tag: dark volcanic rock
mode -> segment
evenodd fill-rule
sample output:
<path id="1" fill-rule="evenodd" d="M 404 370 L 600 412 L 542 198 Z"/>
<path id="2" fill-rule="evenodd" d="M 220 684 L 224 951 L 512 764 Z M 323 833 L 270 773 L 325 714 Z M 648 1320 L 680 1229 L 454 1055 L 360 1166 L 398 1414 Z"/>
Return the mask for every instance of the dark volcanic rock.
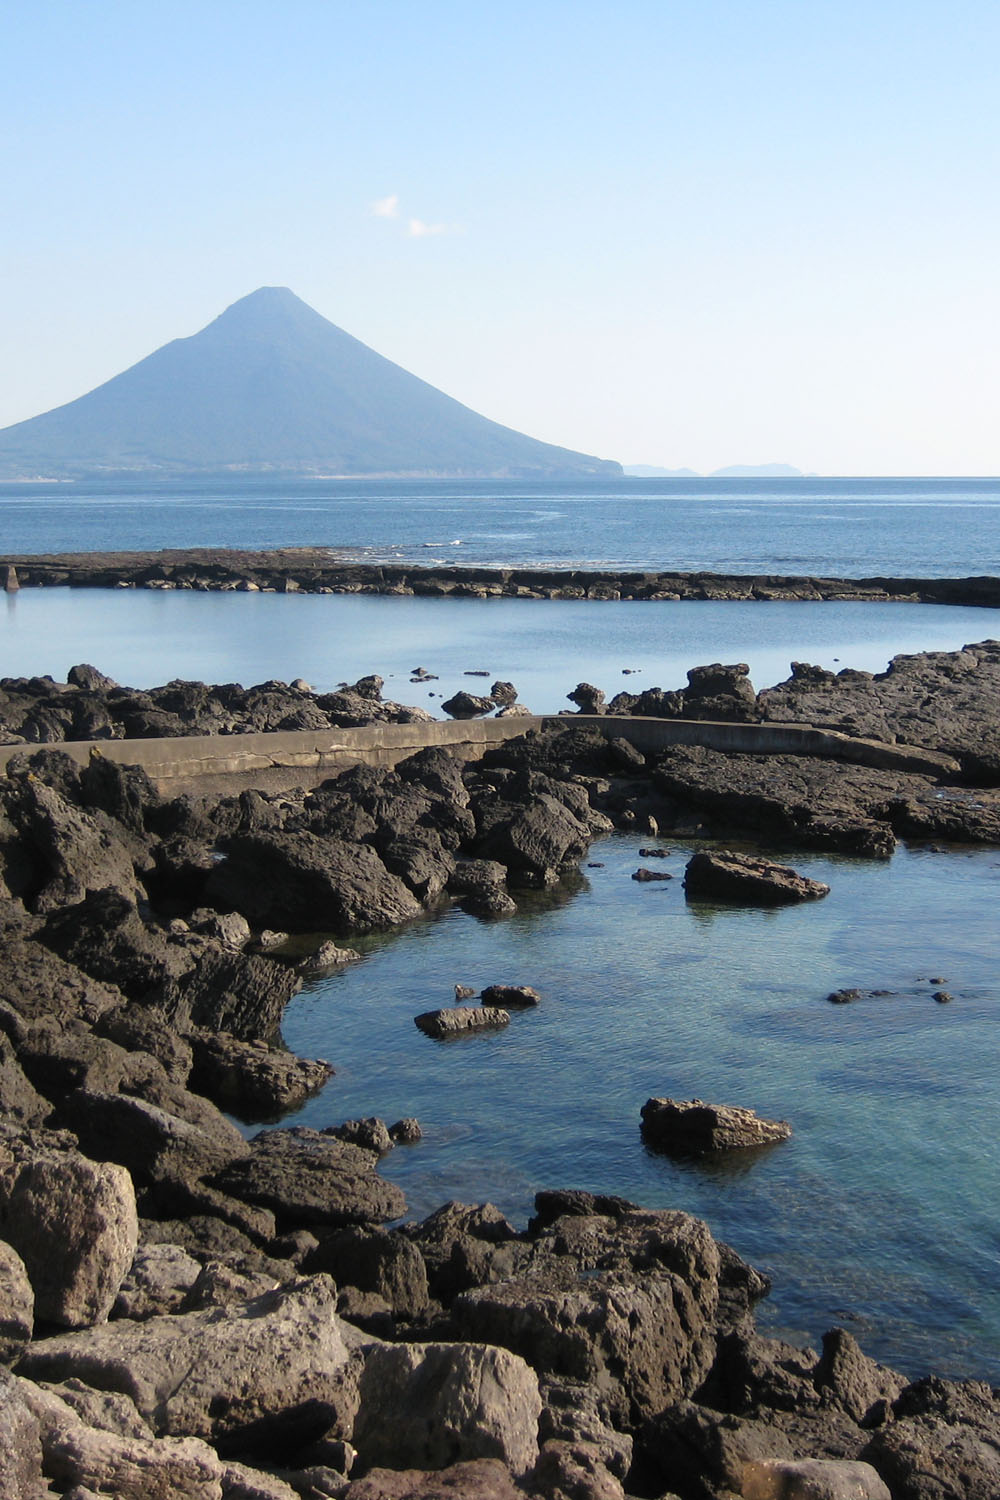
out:
<path id="1" fill-rule="evenodd" d="M 643 1136 L 649 1144 L 659 1149 L 683 1152 L 706 1153 L 764 1146 L 788 1139 L 792 1128 L 784 1121 L 771 1121 L 760 1118 L 751 1110 L 740 1106 L 711 1105 L 697 1099 L 681 1101 L 665 1098 L 650 1098 L 641 1110 Z"/>
<path id="2" fill-rule="evenodd" d="M 719 900 L 755 905 L 780 905 L 821 898 L 829 894 L 830 886 L 800 875 L 789 867 L 767 860 L 726 851 L 712 852 L 701 849 L 689 860 L 684 879 L 684 887 L 689 898 Z"/>
<path id="3" fill-rule="evenodd" d="M 464 690 L 460 690 L 449 699 L 443 702 L 441 706 L 451 717 L 458 719 L 468 719 L 480 716 L 490 712 L 496 705 L 491 697 L 478 696 L 471 694 Z"/>
<path id="4" fill-rule="evenodd" d="M 496 860 L 459 860 L 449 876 L 448 888 L 451 893 L 459 898 L 462 909 L 473 915 L 487 917 L 508 915 L 518 909 L 506 890 L 506 868 Z"/>
<path id="5" fill-rule="evenodd" d="M 290 1053 L 269 1048 L 262 1041 L 246 1042 L 224 1032 L 217 1033 L 201 1031 L 191 1036 L 194 1060 L 190 1079 L 192 1087 L 244 1121 L 271 1120 L 297 1109 L 312 1095 L 318 1092 L 333 1073 L 333 1067 L 324 1061 L 300 1058 Z"/>
<path id="6" fill-rule="evenodd" d="M 541 791 L 524 804 L 504 800 L 500 797 L 482 799 L 476 806 L 479 835 L 474 853 L 481 857 L 495 860 L 507 867 L 510 879 L 516 883 L 539 885 L 554 883 L 561 868 L 584 857 L 593 832 L 561 802 Z"/>
<path id="7" fill-rule="evenodd" d="M 421 914 L 420 905 L 404 883 L 390 873 L 373 848 L 303 833 L 279 833 L 256 837 L 237 837 L 229 842 L 226 859 L 215 868 L 205 894 L 214 904 L 239 910 L 253 925 L 296 931 L 360 931 L 393 926 Z"/>
<path id="8" fill-rule="evenodd" d="M 480 1000 L 484 1006 L 498 1006 L 517 1009 L 531 1008 L 539 1005 L 541 997 L 537 991 L 530 986 L 522 985 L 518 986 L 501 984 L 494 984 L 481 991 Z"/>
<path id="9" fill-rule="evenodd" d="M 955 652 L 933 652 L 896 656 L 884 673 L 874 675 L 846 670 L 836 675 L 801 663 L 792 663 L 792 676 L 784 683 L 761 692 L 758 700 L 765 720 L 805 722 L 879 740 L 924 746 L 958 757 L 968 777 L 985 785 L 997 785 L 1000 775 L 1000 641 L 986 641 Z"/>
<path id="10" fill-rule="evenodd" d="M 886 804 L 907 791 L 930 795 L 931 778 L 870 769 L 826 759 L 798 756 L 725 753 L 696 746 L 675 746 L 662 755 L 653 776 L 658 790 L 708 821 L 716 837 L 741 836 L 794 847 L 889 858 L 895 847 L 895 836 L 885 817 Z"/>

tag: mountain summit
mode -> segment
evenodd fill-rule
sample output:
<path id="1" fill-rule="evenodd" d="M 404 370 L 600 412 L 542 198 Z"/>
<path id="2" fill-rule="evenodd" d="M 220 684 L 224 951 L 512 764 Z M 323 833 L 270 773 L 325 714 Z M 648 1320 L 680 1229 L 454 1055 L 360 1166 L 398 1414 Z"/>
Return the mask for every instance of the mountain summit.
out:
<path id="1" fill-rule="evenodd" d="M 219 472 L 486 477 L 568 477 L 620 473 L 620 465 L 539 441 L 485 418 L 381 356 L 321 316 L 286 288 L 264 287 L 238 301 L 197 334 L 168 343 L 132 367 L 74 401 L 0 431 L 0 476 L 11 478 L 189 474 Z"/>

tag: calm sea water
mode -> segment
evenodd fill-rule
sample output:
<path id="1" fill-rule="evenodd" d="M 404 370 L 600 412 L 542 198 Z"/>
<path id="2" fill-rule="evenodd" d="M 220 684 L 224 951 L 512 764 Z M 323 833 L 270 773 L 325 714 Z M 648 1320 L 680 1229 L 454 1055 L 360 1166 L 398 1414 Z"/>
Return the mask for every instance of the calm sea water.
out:
<path id="1" fill-rule="evenodd" d="M 370 1113 L 421 1117 L 427 1138 L 385 1161 L 419 1213 L 450 1197 L 494 1200 L 522 1222 L 537 1188 L 569 1184 L 690 1210 L 776 1279 L 762 1316 L 768 1327 L 809 1343 L 835 1322 L 852 1329 L 872 1353 L 916 1375 L 927 1368 L 1000 1381 L 1000 1228 L 995 1121 L 1000 1111 L 998 890 L 1000 851 L 901 849 L 889 865 L 796 856 L 795 864 L 833 886 L 826 901 L 776 913 L 686 905 L 679 881 L 637 885 L 638 841 L 618 834 L 594 845 L 583 882 L 528 898 L 513 919 L 485 924 L 455 911 L 366 942 L 362 964 L 314 985 L 289 1006 L 284 1031 L 290 1047 L 332 1060 L 337 1075 L 298 1118 L 316 1126 Z M 0 551 L 34 551 L 308 543 L 420 559 L 840 574 L 962 575 L 1000 572 L 1000 485 L 995 481 L 630 481 L 569 486 L 224 482 L 138 493 L 126 486 L 0 487 Z M 891 655 L 1000 636 L 998 611 L 896 605 L 570 603 L 25 589 L 0 608 L 0 675 L 64 671 L 82 659 L 137 687 L 179 676 L 250 682 L 303 675 L 321 690 L 375 669 L 387 678 L 387 695 L 436 709 L 428 695 L 476 685 L 472 669 L 513 680 L 532 709 L 554 711 L 581 677 L 607 689 L 678 686 L 697 662 L 748 660 L 758 686 L 786 677 L 791 659 L 880 670 Z M 793 1138 L 764 1156 L 716 1166 L 675 1163 L 645 1151 L 637 1130 L 641 1103 L 660 1092 L 744 1104 L 793 1123 Z M 438 1045 L 417 1033 L 411 1017 L 450 1000 L 453 984 L 497 981 L 533 983 L 545 1002 L 498 1034 Z M 842 986 L 890 990 L 893 995 L 833 1008 L 824 996 Z M 691 849 L 677 844 L 665 867 L 679 877 Z M 406 677 L 419 664 L 441 680 L 417 688 Z M 940 1006 L 930 996 L 943 985 L 955 998 Z"/>
<path id="2" fill-rule="evenodd" d="M 358 549 L 364 556 L 491 565 L 587 566 L 862 576 L 881 574 L 955 576 L 1000 572 L 1000 479 L 602 480 L 565 482 L 276 480 L 226 479 L 140 486 L 125 481 L 47 485 L 0 484 L 0 551 L 19 552 L 220 546 L 318 545 Z"/>

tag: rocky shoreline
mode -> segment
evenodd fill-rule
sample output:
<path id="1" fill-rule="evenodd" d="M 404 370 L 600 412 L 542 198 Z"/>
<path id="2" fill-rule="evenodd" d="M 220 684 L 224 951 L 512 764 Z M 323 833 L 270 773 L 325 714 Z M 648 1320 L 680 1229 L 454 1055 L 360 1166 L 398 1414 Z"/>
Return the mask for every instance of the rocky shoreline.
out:
<path id="1" fill-rule="evenodd" d="M 1000 577 L 946 578 L 869 577 L 860 579 L 697 572 L 465 567 L 358 561 L 344 552 L 318 546 L 257 551 L 233 549 L 191 549 L 144 552 L 0 555 L 0 581 L 9 588 L 54 586 L 330 593 L 355 593 L 439 597 L 622 600 L 774 600 L 892 602 L 1000 607 Z"/>
<path id="2" fill-rule="evenodd" d="M 415 920 L 452 902 L 499 921 L 516 909 L 520 890 L 554 884 L 577 868 L 594 836 L 614 828 L 736 837 L 778 849 L 832 848 L 884 858 L 898 837 L 1000 843 L 996 733 L 1000 644 L 900 660 L 879 677 L 797 668 L 788 683 L 755 695 L 741 666 L 694 669 L 684 695 L 660 694 L 660 709 L 689 715 L 812 718 L 954 753 L 960 769 L 943 778 L 794 756 L 752 756 L 677 745 L 648 760 L 626 741 L 576 724 L 506 742 L 468 765 L 430 748 L 390 768 L 358 765 L 310 791 L 164 798 L 141 772 L 95 753 L 82 769 L 57 749 L 84 711 L 111 735 L 125 690 L 81 666 L 64 686 L 43 678 L 0 681 L 0 719 L 21 745 L 0 781 L 0 1332 L 0 1492 L 14 1500 L 54 1495 L 152 1500 L 402 1500 L 402 1496 L 622 1500 L 623 1494 L 700 1500 L 779 1495 L 814 1500 L 993 1500 L 1000 1491 L 1000 1395 L 982 1383 L 908 1378 L 874 1363 L 842 1329 L 808 1351 L 757 1334 L 752 1313 L 768 1282 L 692 1216 L 572 1190 L 539 1192 L 533 1221 L 519 1231 L 493 1206 L 447 1204 L 419 1223 L 406 1222 L 403 1193 L 377 1171 L 388 1149 L 420 1149 L 415 1121 L 350 1120 L 322 1132 L 276 1124 L 328 1079 L 329 1063 L 292 1057 L 279 1042 L 282 1011 L 302 981 L 301 935 L 316 934 L 312 967 L 352 962 L 351 935 Z M 368 678 L 331 710 L 301 685 L 242 690 L 173 683 L 129 707 L 137 733 L 204 733 L 206 721 L 289 713 L 393 714 Z M 642 695 L 616 710 L 649 714 L 655 701 Z M 617 711 L 580 686 L 577 705 Z M 267 1126 L 249 1139 L 226 1115 Z"/>

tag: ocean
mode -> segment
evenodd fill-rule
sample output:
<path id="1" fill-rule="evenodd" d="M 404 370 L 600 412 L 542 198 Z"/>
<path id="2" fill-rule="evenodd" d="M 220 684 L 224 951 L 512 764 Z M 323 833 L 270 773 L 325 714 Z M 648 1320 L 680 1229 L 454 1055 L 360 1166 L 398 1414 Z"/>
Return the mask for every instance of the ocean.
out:
<path id="1" fill-rule="evenodd" d="M 119 481 L 21 485 L 0 483 L 0 551 L 16 553 L 220 546 L 258 548 L 307 544 L 353 550 L 361 557 L 503 566 L 642 568 L 846 576 L 960 576 L 1000 573 L 1000 479 L 611 480 L 527 482 L 468 480 L 278 480 L 226 478 L 168 483 Z"/>
<path id="2" fill-rule="evenodd" d="M 1000 1239 L 995 1122 L 1000 1110 L 999 849 L 901 847 L 890 864 L 795 855 L 796 867 L 832 885 L 827 900 L 775 913 L 687 904 L 679 882 L 691 845 L 670 841 L 669 883 L 633 883 L 640 840 L 618 833 L 595 843 L 580 879 L 523 899 L 516 917 L 490 924 L 453 911 L 362 942 L 363 962 L 308 987 L 287 1010 L 283 1037 L 294 1050 L 330 1058 L 336 1076 L 295 1119 L 318 1126 L 361 1115 L 419 1116 L 426 1139 L 385 1159 L 418 1214 L 450 1198 L 495 1201 L 522 1224 L 538 1188 L 574 1185 L 695 1212 L 775 1281 L 759 1317 L 766 1330 L 815 1345 L 826 1327 L 847 1326 L 869 1352 L 915 1376 L 927 1370 L 1000 1382 Z M 588 485 L 224 480 L 139 491 L 133 486 L 0 486 L 0 552 L 322 544 L 370 558 L 839 575 L 957 576 L 1000 573 L 1000 482 L 990 480 L 596 481 Z M 49 589 L 9 595 L 0 616 L 0 675 L 54 673 L 82 659 L 137 687 L 183 676 L 250 682 L 303 675 L 321 689 L 374 670 L 386 677 L 386 695 L 432 709 L 473 670 L 513 680 L 530 708 L 552 712 L 581 677 L 613 691 L 682 684 L 687 667 L 713 660 L 749 662 L 758 687 L 786 676 L 791 659 L 880 670 L 895 652 L 950 648 L 1000 634 L 1000 611 L 897 604 L 574 603 Z M 792 1139 L 762 1156 L 716 1164 L 678 1163 L 645 1150 L 638 1110 L 655 1093 L 743 1104 L 792 1123 Z M 500 1033 L 435 1044 L 412 1025 L 417 1012 L 448 1003 L 455 983 L 532 983 L 544 1002 Z M 853 986 L 890 993 L 842 1007 L 826 1002 L 830 991 Z M 440 673 L 437 683 L 410 684 L 416 665 Z"/>

